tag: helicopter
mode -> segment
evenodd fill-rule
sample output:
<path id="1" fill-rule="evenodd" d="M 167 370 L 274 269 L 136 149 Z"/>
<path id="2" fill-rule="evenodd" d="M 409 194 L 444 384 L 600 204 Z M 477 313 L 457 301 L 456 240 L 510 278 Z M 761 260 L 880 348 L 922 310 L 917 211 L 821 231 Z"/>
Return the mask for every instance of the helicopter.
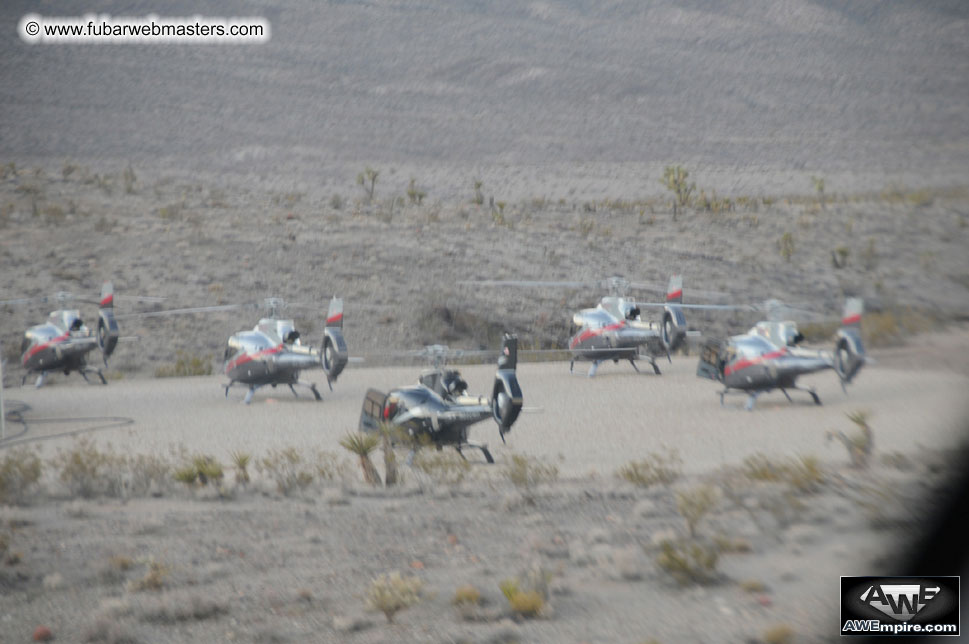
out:
<path id="1" fill-rule="evenodd" d="M 224 387 L 226 398 L 231 387 L 240 384 L 248 387 L 244 402 L 249 405 L 256 390 L 267 384 L 273 387 L 282 384 L 288 385 L 293 394 L 298 397 L 295 386 L 307 387 L 317 400 L 323 400 L 314 383 L 305 383 L 299 380 L 299 375 L 302 370 L 320 365 L 325 373 L 330 390 L 349 360 L 346 343 L 342 334 L 343 322 L 343 300 L 334 296 L 330 303 L 325 323 L 321 349 L 302 344 L 293 320 L 276 317 L 276 301 L 271 302 L 271 316 L 260 320 L 253 330 L 236 333 L 229 338 L 225 351 L 223 370 L 230 382 Z"/>
<path id="2" fill-rule="evenodd" d="M 469 395 L 467 391 L 468 385 L 457 370 L 446 369 L 443 362 L 448 348 L 437 345 L 428 348 L 436 360 L 435 366 L 422 372 L 416 385 L 397 388 L 386 393 L 370 388 L 364 399 L 359 425 L 360 431 L 375 432 L 384 424 L 399 428 L 412 438 L 429 440 L 440 449 L 447 445 L 453 447 L 463 456 L 463 448 L 479 449 L 488 464 L 495 462 L 486 444 L 470 440 L 467 435 L 471 426 L 490 417 L 497 423 L 502 443 L 522 410 L 523 396 L 516 375 L 518 346 L 517 336 L 505 333 L 497 364 L 497 369 L 490 397 Z"/>
<path id="3" fill-rule="evenodd" d="M 553 282 L 486 280 L 468 283 L 489 286 L 606 286 L 611 294 L 603 297 L 595 308 L 582 309 L 573 315 L 568 346 L 571 357 L 569 369 L 572 374 L 576 360 L 592 362 L 587 375 L 594 378 L 601 363 L 611 360 L 616 363 L 622 360 L 628 361 L 635 370 L 640 372 L 635 360 L 644 359 L 648 361 L 657 375 L 662 374 L 656 359 L 664 355 L 668 359 L 688 338 L 700 334 L 688 330 L 682 306 L 683 289 L 681 275 L 672 275 L 666 288 L 664 302 L 637 302 L 625 296 L 629 288 L 657 290 L 646 285 L 631 283 L 622 277 L 614 276 L 598 282 Z M 659 324 L 642 318 L 641 307 L 663 307 L 663 314 Z"/>
<path id="4" fill-rule="evenodd" d="M 88 374 L 95 373 L 103 385 L 107 382 L 100 368 L 87 364 L 87 354 L 96 348 L 100 349 L 104 365 L 115 350 L 120 334 L 119 327 L 114 315 L 114 297 L 112 283 L 106 282 L 102 287 L 99 302 L 98 323 L 95 333 L 83 322 L 78 309 L 61 308 L 50 313 L 46 323 L 31 327 L 25 332 L 21 348 L 21 364 L 25 371 L 21 385 L 25 383 L 30 374 L 39 373 L 35 385 L 38 389 L 43 386 L 49 372 L 61 370 L 66 376 L 75 370 L 89 383 Z M 74 297 L 64 292 L 54 295 L 55 299 L 64 305 Z M 22 303 L 30 300 L 9 300 L 10 303 Z"/>
<path id="5" fill-rule="evenodd" d="M 834 370 L 840 379 L 843 391 L 867 362 L 860 332 L 863 302 L 860 298 L 847 298 L 833 353 L 804 349 L 797 346 L 803 338 L 792 322 L 767 321 L 759 323 L 745 334 L 733 336 L 726 341 L 710 340 L 703 346 L 697 368 L 697 376 L 723 383 L 724 388 L 720 393 L 721 405 L 731 389 L 747 393 L 746 411 L 752 410 L 759 395 L 778 389 L 792 402 L 788 390 L 805 391 L 818 406 L 822 402 L 814 389 L 798 386 L 796 380 L 800 376 L 828 369 Z"/>

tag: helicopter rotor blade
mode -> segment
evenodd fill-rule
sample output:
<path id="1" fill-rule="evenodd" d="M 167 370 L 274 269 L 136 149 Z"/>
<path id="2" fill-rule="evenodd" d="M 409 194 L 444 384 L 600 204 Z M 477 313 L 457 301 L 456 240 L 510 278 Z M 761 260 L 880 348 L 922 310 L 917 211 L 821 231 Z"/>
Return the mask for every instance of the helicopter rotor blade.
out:
<path id="1" fill-rule="evenodd" d="M 194 307 L 135 313 L 131 313 L 115 316 L 119 319 L 144 318 L 201 313 L 236 310 L 248 306 L 241 304 L 230 304 L 228 305 L 218 305 L 212 306 Z"/>

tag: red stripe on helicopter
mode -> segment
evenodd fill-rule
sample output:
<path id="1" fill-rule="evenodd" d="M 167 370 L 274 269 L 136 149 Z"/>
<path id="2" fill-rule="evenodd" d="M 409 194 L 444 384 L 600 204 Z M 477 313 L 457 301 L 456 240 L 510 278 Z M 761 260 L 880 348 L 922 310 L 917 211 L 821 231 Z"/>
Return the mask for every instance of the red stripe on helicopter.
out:
<path id="1" fill-rule="evenodd" d="M 343 317 L 343 313 L 341 312 L 331 317 L 327 318 L 326 323 L 327 325 L 341 321 Z"/>
<path id="2" fill-rule="evenodd" d="M 100 308 L 104 308 L 110 305 L 113 305 L 113 294 L 109 294 L 100 301 Z"/>
<path id="3" fill-rule="evenodd" d="M 240 366 L 249 362 L 265 356 L 278 353 L 283 350 L 283 345 L 281 344 L 271 348 L 262 350 L 252 354 L 245 354 L 233 360 L 227 364 L 225 370 L 226 374 L 232 370 Z"/>
<path id="4" fill-rule="evenodd" d="M 682 289 L 681 289 L 674 291 L 667 294 L 666 298 L 668 301 L 682 297 Z"/>
<path id="5" fill-rule="evenodd" d="M 861 314 L 855 314 L 849 316 L 842 319 L 842 325 L 846 325 L 845 326 L 859 323 L 861 319 Z"/>
<path id="6" fill-rule="evenodd" d="M 738 360 L 735 364 L 726 366 L 724 370 L 724 375 L 729 375 L 743 369 L 787 354 L 787 348 L 782 348 L 775 351 L 763 354 L 755 358 L 745 358 Z"/>
<path id="7" fill-rule="evenodd" d="M 619 321 L 619 322 L 596 329 L 588 329 L 584 331 L 570 343 L 570 349 L 573 349 L 583 342 L 593 337 L 599 336 L 605 332 L 621 329 L 626 325 L 625 321 Z"/>
<path id="8" fill-rule="evenodd" d="M 29 359 L 39 352 L 50 347 L 51 346 L 66 340 L 70 337 L 70 332 L 66 332 L 60 336 L 56 337 L 45 343 L 30 347 L 24 355 L 21 363 L 25 366 Z"/>

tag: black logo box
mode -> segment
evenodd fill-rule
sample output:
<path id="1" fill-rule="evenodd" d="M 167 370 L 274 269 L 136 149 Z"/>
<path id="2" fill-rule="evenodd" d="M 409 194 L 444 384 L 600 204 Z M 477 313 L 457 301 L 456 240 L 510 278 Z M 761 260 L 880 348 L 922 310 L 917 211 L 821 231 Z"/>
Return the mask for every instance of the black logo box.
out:
<path id="1" fill-rule="evenodd" d="M 913 625 L 955 624 L 957 630 L 938 634 L 938 635 L 958 635 L 960 631 L 960 576 L 915 576 L 893 577 L 858 576 L 841 576 L 841 619 L 839 626 L 839 631 L 848 620 L 877 620 L 884 624 L 898 624 L 907 623 Z M 921 589 L 937 587 L 939 591 L 912 617 L 906 620 L 896 618 L 874 607 L 860 598 L 873 586 L 880 589 L 884 585 L 919 585 Z M 880 633 L 856 633 L 860 635 L 875 635 Z M 908 606 L 899 606 L 899 610 L 906 611 Z M 898 635 L 911 635 L 915 633 L 909 632 Z M 933 634 L 921 632 L 922 636 Z M 887 632 L 879 634 L 894 635 Z"/>

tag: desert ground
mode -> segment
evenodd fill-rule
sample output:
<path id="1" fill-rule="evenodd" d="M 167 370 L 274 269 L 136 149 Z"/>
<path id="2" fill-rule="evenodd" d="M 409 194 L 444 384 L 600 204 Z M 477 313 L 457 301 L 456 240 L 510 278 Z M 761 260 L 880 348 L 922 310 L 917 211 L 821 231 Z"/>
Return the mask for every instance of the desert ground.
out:
<path id="1" fill-rule="evenodd" d="M 147 3 L 104 0 L 79 9 L 14 0 L 0 9 L 0 165 L 0 301 L 69 292 L 89 324 L 100 283 L 113 280 L 123 339 L 106 367 L 107 387 L 56 373 L 38 390 L 18 367 L 21 334 L 51 311 L 51 303 L 0 304 L 0 332 L 8 422 L 0 447 L 0 642 L 30 641 L 42 626 L 63 642 L 826 642 L 836 638 L 838 577 L 847 574 L 896 574 L 941 511 L 965 456 L 969 367 L 969 95 L 969 12 L 963 2 L 886 3 L 785 0 L 778 2 L 342 2 L 167 3 L 165 15 L 259 15 L 271 21 L 273 38 L 264 45 L 29 45 L 16 38 L 16 23 L 26 12 L 143 15 L 161 10 Z M 598 281 L 613 275 L 656 286 L 634 296 L 657 298 L 671 273 L 683 274 L 685 301 L 754 304 L 784 300 L 812 345 L 827 350 L 845 296 L 864 297 L 863 335 L 872 360 L 845 394 L 831 372 L 805 378 L 825 404 L 767 394 L 747 413 L 738 395 L 721 407 L 715 384 L 695 377 L 696 351 L 661 362 L 662 376 L 606 363 L 595 378 L 523 354 L 519 375 L 528 409 L 502 444 L 492 422 L 472 430 L 495 452 L 495 466 L 423 448 L 409 466 L 399 448 L 400 485 L 371 487 L 339 440 L 356 428 L 365 390 L 413 383 L 423 365 L 399 353 L 439 342 L 455 348 L 496 350 L 503 332 L 517 333 L 524 349 L 558 349 L 567 342 L 571 314 L 604 296 L 602 287 L 488 287 L 477 280 Z M 345 334 L 353 362 L 329 391 L 320 370 L 302 374 L 322 387 L 323 403 L 265 387 L 245 406 L 239 389 L 222 396 L 221 358 L 228 335 L 255 325 L 267 297 L 283 298 L 306 341 L 318 344 L 327 303 L 333 294 L 345 299 Z M 367 607 L 375 578 L 396 571 L 421 583 L 418 601 L 389 620 Z M 708 338 L 745 332 L 763 313 L 687 312 L 688 324 Z M 831 432 L 861 440 L 851 415 L 871 428 L 870 457 L 859 462 Z M 538 614 L 515 609 L 499 587 L 509 580 L 540 598 Z M 487 392 L 495 369 L 489 360 L 460 367 L 474 391 Z M 144 318 L 138 312 L 226 304 L 241 305 L 229 312 Z M 689 171 L 684 203 L 661 181 L 667 167 Z M 186 485 L 175 476 L 201 457 L 212 477 Z M 245 474 L 233 461 L 241 452 L 252 457 Z M 956 558 L 933 574 L 960 574 Z M 180 366 L 194 377 L 160 377 Z M 639 476 L 618 476 L 635 461 Z M 165 298 L 151 305 L 125 296 Z"/>

